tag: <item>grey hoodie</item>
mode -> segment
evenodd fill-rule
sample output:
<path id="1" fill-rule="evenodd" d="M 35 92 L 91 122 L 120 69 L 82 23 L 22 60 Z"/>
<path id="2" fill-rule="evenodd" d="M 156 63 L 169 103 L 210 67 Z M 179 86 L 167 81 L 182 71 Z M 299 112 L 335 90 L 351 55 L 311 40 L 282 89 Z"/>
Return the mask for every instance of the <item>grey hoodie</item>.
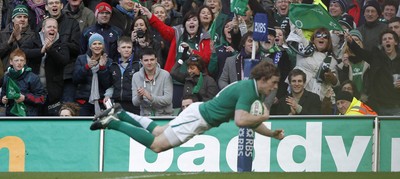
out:
<path id="1" fill-rule="evenodd" d="M 138 72 L 133 75 L 132 80 L 132 101 L 134 105 L 139 106 L 141 110 L 140 115 L 145 116 L 169 116 L 173 115 L 172 101 L 173 91 L 173 86 L 172 79 L 169 73 L 157 66 L 155 76 L 153 81 L 145 80 L 144 67 L 141 68 Z M 151 101 L 146 98 L 147 97 L 140 98 L 137 93 L 137 89 L 140 87 L 144 87 L 147 91 L 151 93 L 153 100 Z"/>

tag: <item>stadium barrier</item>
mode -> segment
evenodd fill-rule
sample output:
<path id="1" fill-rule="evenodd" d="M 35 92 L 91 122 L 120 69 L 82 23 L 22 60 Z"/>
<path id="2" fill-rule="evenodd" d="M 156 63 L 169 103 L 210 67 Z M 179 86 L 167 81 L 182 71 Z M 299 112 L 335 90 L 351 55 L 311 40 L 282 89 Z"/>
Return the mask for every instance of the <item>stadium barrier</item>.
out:
<path id="1" fill-rule="evenodd" d="M 158 154 L 154 153 L 125 135 L 112 130 L 90 131 L 91 118 L 86 117 L 76 118 L 54 118 L 50 117 L 20 118 L 4 118 L 0 119 L 0 172 L 13 171 L 40 172 L 66 172 L 126 171 L 139 172 L 147 171 L 162 172 L 198 171 L 217 172 L 233 172 L 237 171 L 238 130 L 233 121 L 222 125 L 194 138 L 181 146 Z M 341 172 L 348 171 L 359 172 L 382 171 L 400 171 L 400 117 L 385 117 L 363 116 L 356 117 L 340 116 L 273 116 L 265 124 L 272 129 L 283 128 L 285 132 L 286 138 L 280 141 L 255 134 L 252 170 L 258 172 L 303 172 Z M 173 117 L 154 117 L 158 124 L 165 124 Z"/>

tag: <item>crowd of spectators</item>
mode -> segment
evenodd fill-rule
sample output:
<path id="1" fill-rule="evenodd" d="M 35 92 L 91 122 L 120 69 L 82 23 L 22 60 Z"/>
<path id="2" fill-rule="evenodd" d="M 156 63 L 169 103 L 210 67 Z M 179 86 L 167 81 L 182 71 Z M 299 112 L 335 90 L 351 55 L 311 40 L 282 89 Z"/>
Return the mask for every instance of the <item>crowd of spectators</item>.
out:
<path id="1" fill-rule="evenodd" d="M 246 12 L 241 15 L 230 12 L 230 0 L 90 0 L 0 0 L 1 15 L 0 20 L 0 79 L 2 104 L 7 116 L 92 116 L 107 108 L 107 104 L 120 103 L 126 111 L 146 116 L 170 116 L 194 101 L 207 101 L 216 96 L 221 89 L 236 81 L 251 78 L 249 70 L 261 61 L 269 62 L 280 68 L 279 88 L 266 98 L 265 102 L 273 115 L 312 115 L 361 114 L 400 115 L 400 20 L 399 1 L 395 0 L 248 0 Z M 345 31 L 334 31 L 322 27 L 310 30 L 299 29 L 289 21 L 290 3 L 319 4 L 325 7 L 330 16 L 338 21 Z M 268 35 L 265 41 L 253 41 L 254 18 L 256 13 L 266 13 L 268 18 Z M 15 112 L 16 108 L 23 106 L 26 112 Z M 12 97 L 13 89 L 19 94 Z"/>

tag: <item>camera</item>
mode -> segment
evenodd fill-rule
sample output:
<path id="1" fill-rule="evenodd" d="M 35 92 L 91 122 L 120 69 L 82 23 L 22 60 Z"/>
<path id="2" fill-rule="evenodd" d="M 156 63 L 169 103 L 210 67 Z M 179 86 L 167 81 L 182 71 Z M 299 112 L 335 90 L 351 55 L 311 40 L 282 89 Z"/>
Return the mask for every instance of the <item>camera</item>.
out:
<path id="1" fill-rule="evenodd" d="M 325 81 L 325 77 L 324 75 L 325 73 L 330 71 L 330 64 L 328 63 L 323 62 L 320 67 L 317 73 L 317 80 L 318 82 L 322 82 Z"/>
<path id="2" fill-rule="evenodd" d="M 143 38 L 145 36 L 145 32 L 141 29 L 138 29 L 136 32 L 138 38 Z"/>
<path id="3" fill-rule="evenodd" d="M 321 68 L 324 73 L 329 71 L 330 70 L 329 66 L 330 68 L 330 64 L 326 63 L 322 63 Z"/>

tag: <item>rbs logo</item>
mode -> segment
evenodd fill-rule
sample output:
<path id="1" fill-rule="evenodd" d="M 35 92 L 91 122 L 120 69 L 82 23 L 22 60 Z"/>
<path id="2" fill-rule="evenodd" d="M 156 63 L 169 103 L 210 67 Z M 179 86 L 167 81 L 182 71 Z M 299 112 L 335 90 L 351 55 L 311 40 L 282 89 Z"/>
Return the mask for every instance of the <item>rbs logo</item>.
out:
<path id="1" fill-rule="evenodd" d="M 260 33 L 266 33 L 267 25 L 266 23 L 255 22 L 254 31 Z"/>

